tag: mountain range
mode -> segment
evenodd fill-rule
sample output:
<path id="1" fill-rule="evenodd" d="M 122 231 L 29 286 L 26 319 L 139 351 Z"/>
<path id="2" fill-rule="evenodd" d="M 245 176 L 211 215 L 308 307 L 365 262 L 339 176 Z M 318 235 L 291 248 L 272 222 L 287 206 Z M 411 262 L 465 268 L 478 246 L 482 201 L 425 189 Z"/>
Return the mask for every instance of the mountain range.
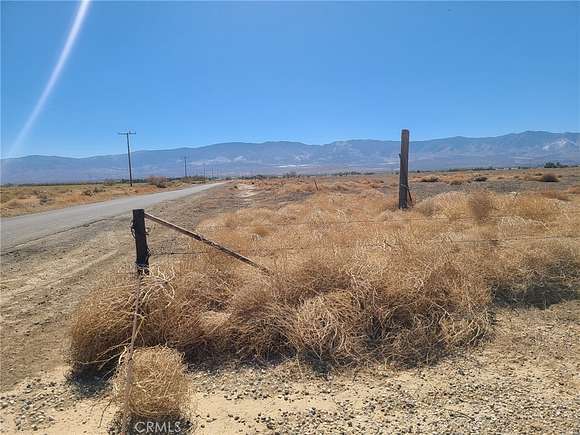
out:
<path id="1" fill-rule="evenodd" d="M 134 178 L 145 178 L 152 175 L 175 177 L 184 175 L 184 157 L 186 157 L 188 175 L 226 176 L 231 175 L 302 173 L 325 173 L 341 171 L 389 171 L 398 169 L 399 141 L 387 140 L 355 139 L 316 145 L 285 141 L 257 143 L 233 142 L 197 147 L 187 147 L 164 150 L 135 151 L 131 155 Z M 580 133 L 555 133 L 540 131 L 526 131 L 494 137 L 472 138 L 462 136 L 410 142 L 410 170 L 484 167 L 538 166 L 548 161 L 558 161 L 564 164 L 580 164 Z M 33 155 L 24 157 L 1 159 L 0 164 L 0 180 L 2 184 L 75 182 L 127 178 L 127 154 L 119 154 L 77 158 Z"/>

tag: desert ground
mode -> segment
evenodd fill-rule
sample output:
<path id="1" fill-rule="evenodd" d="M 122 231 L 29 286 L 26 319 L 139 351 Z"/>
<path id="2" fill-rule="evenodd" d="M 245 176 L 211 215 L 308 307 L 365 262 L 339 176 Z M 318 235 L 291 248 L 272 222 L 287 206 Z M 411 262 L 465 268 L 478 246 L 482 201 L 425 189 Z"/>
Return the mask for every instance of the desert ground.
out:
<path id="1" fill-rule="evenodd" d="M 298 354 L 280 358 L 228 358 L 222 361 L 189 358 L 188 419 L 197 433 L 553 433 L 578 433 L 580 429 L 580 308 L 577 279 L 567 279 L 566 290 L 552 298 L 547 287 L 539 300 L 492 304 L 485 322 L 489 332 L 467 346 L 454 347 L 429 360 L 406 364 L 373 358 L 325 367 L 314 366 Z M 104 220 L 25 244 L 2 255 L 2 297 L 1 301 L 2 359 L 0 404 L 2 433 L 115 433 L 119 407 L 112 400 L 111 378 L 104 373 L 73 375 L 71 357 L 71 325 L 78 323 L 78 312 L 94 301 L 96 293 L 106 298 L 106 289 L 131 275 L 135 248 L 127 217 Z M 283 258 L 267 247 L 271 223 L 247 220 L 260 214 L 274 221 L 284 212 L 307 210 L 314 215 L 328 211 L 320 205 L 365 197 L 368 204 L 381 203 L 379 212 L 396 219 L 397 175 L 371 175 L 237 180 L 202 193 L 151 208 L 148 212 L 238 249 L 271 269 Z M 580 208 L 580 168 L 416 173 L 410 176 L 411 190 L 416 212 L 417 231 L 431 231 L 419 223 L 422 218 L 436 216 L 436 205 L 428 201 L 450 191 L 468 195 L 483 191 L 509 198 L 530 197 L 542 204 L 565 210 L 562 215 L 571 221 L 548 221 L 526 214 L 526 229 L 534 229 L 537 238 L 553 234 L 554 240 L 564 234 L 568 248 L 578 250 L 580 232 L 573 219 Z M 208 248 L 156 224 L 149 224 L 150 265 L 168 270 L 190 260 L 203 262 Z M 289 225 L 273 233 L 286 242 L 311 241 L 301 228 Z M 476 237 L 490 239 L 505 237 L 482 225 Z M 357 202 L 352 207 L 332 216 L 355 216 Z M 462 216 L 448 215 L 444 222 L 461 222 Z M 359 235 L 357 227 L 349 229 L 349 238 Z"/>

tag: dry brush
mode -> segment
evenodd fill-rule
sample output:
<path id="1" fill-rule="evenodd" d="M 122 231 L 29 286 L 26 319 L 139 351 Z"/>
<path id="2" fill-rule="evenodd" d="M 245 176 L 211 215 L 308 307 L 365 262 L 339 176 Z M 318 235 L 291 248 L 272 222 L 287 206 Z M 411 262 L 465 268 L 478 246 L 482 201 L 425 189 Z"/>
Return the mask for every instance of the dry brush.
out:
<path id="1" fill-rule="evenodd" d="M 162 345 L 175 349 L 190 359 L 263 359 L 295 356 L 325 366 L 341 366 L 383 359 L 397 366 L 431 363 L 444 354 L 479 342 L 493 331 L 491 319 L 494 302 L 548 304 L 564 297 L 575 297 L 580 267 L 580 248 L 577 240 L 580 216 L 574 201 L 564 201 L 539 194 L 495 194 L 482 190 L 467 193 L 451 192 L 429 198 L 407 212 L 395 211 L 395 201 L 372 188 L 356 193 L 319 192 L 300 202 L 273 209 L 244 209 L 200 224 L 197 230 L 260 261 L 274 271 L 269 277 L 217 252 L 184 259 L 164 269 L 155 269 L 143 281 L 144 294 L 137 345 L 141 347 Z M 71 360 L 78 370 L 99 368 L 105 361 L 115 361 L 129 339 L 135 277 L 104 284 L 77 310 L 71 331 Z"/>

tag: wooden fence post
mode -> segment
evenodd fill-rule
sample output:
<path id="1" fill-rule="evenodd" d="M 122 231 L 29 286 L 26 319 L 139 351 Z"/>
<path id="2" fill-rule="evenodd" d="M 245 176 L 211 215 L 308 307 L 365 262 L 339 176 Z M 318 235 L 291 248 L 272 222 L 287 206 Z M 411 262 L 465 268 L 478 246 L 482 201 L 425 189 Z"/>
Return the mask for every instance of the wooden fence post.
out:
<path id="1" fill-rule="evenodd" d="M 409 130 L 403 129 L 401 132 L 401 152 L 399 156 L 400 158 L 399 183 L 399 209 L 407 209 L 409 205 L 408 200 L 410 196 L 408 177 L 408 168 L 409 146 Z"/>
<path id="2" fill-rule="evenodd" d="M 145 223 L 145 214 L 144 209 L 133 209 L 133 215 L 132 230 L 135 241 L 136 251 L 136 265 L 139 274 L 148 274 L 149 266 L 149 252 L 147 243 L 147 239 Z"/>

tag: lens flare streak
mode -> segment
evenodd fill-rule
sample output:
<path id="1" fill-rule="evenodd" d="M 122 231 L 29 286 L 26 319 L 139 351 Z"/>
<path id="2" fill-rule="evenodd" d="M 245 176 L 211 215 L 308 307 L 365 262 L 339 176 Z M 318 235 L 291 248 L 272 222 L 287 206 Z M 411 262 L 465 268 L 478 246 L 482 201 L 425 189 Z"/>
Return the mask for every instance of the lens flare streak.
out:
<path id="1" fill-rule="evenodd" d="M 83 24 L 91 0 L 81 0 L 79 7 L 78 7 L 74 21 L 70 29 L 65 43 L 59 57 L 43 90 L 37 102 L 13 144 L 8 154 L 12 155 L 17 148 L 30 131 L 39 115 L 42 111 L 60 76 L 71 52 Z"/>

